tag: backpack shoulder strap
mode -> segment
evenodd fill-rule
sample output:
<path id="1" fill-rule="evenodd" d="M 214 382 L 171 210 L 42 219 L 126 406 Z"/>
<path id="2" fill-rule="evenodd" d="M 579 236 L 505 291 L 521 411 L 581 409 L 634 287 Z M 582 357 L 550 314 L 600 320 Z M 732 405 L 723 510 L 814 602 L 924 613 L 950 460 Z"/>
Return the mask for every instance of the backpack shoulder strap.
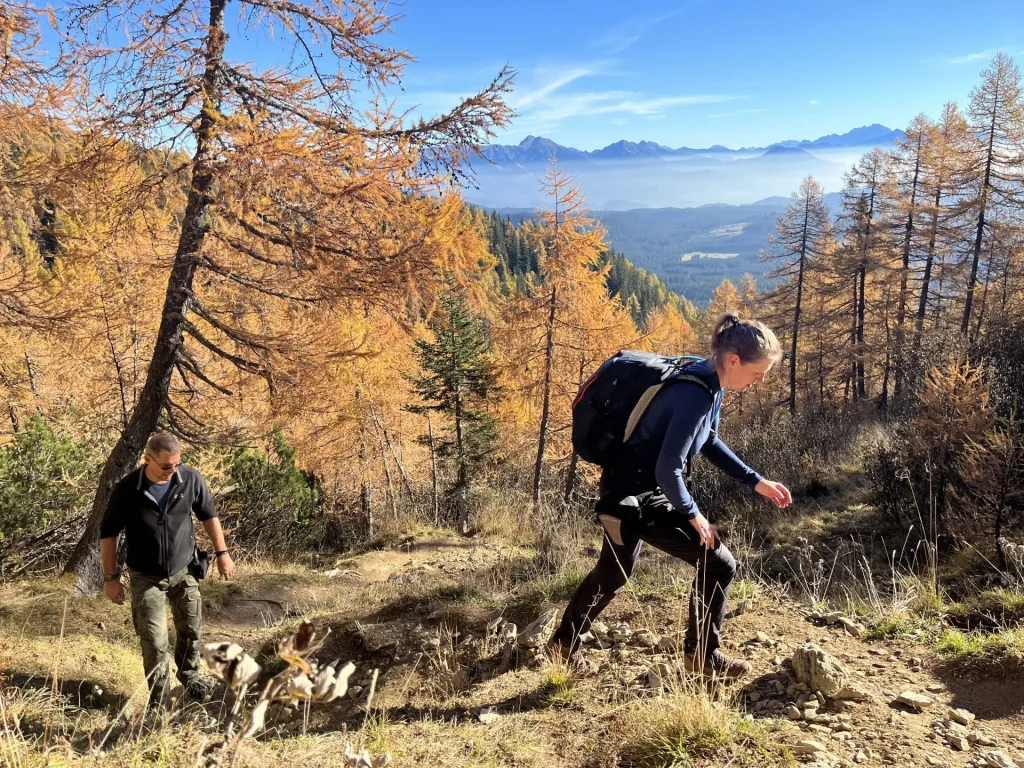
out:
<path id="1" fill-rule="evenodd" d="M 687 366 L 679 372 L 669 375 L 660 383 L 650 387 L 645 391 L 631 412 L 624 432 L 623 443 L 628 442 L 640 420 L 654 398 L 666 384 L 676 381 L 684 381 L 694 383 L 704 390 L 712 400 L 713 405 L 720 404 L 717 400 L 709 385 L 701 378 L 694 374 L 689 374 L 685 372 L 690 365 L 702 358 L 691 358 Z M 714 418 L 717 418 L 717 410 Z"/>

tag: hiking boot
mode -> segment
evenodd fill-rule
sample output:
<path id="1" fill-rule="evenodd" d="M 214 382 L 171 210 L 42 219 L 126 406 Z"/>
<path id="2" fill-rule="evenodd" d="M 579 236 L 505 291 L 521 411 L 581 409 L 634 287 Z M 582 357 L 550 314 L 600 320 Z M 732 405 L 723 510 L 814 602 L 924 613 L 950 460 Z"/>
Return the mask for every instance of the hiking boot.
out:
<path id="1" fill-rule="evenodd" d="M 187 702 L 202 704 L 208 701 L 212 693 L 212 687 L 206 682 L 202 680 L 195 680 L 185 686 L 184 697 Z"/>
<path id="2" fill-rule="evenodd" d="M 743 677 L 752 671 L 752 667 L 748 662 L 730 657 L 719 649 L 714 649 L 702 663 L 698 662 L 696 653 L 684 653 L 684 669 L 689 672 L 704 674 L 732 679 Z"/>
<path id="3" fill-rule="evenodd" d="M 572 671 L 584 674 L 595 674 L 598 670 L 597 664 L 585 658 L 581 648 L 565 645 L 555 640 L 551 640 L 546 647 L 546 653 L 554 664 L 564 664 Z"/>
<path id="4" fill-rule="evenodd" d="M 570 645 L 566 645 L 552 638 L 547 644 L 546 649 L 547 655 L 554 660 L 559 660 L 564 662 L 568 662 L 573 654 L 573 647 Z"/>

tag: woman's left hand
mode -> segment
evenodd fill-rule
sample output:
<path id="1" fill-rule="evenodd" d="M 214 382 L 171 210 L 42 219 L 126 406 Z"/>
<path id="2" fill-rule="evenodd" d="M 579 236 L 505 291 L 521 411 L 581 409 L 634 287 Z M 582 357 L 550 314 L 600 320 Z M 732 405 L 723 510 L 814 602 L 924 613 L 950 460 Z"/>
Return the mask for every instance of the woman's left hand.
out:
<path id="1" fill-rule="evenodd" d="M 788 506 L 792 503 L 792 495 L 788 488 L 782 484 L 774 481 L 766 480 L 762 480 L 755 487 L 756 492 L 769 499 L 779 508 L 784 508 Z"/>

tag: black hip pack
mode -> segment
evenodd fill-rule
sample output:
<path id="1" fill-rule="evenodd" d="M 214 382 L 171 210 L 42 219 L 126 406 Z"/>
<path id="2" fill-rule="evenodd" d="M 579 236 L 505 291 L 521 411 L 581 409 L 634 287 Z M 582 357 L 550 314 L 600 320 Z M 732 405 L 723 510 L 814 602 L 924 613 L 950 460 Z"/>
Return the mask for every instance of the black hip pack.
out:
<path id="1" fill-rule="evenodd" d="M 189 574 L 199 581 L 203 580 L 208 573 L 210 566 L 210 556 L 208 552 L 201 549 L 196 545 L 194 549 L 193 556 L 187 567 Z"/>

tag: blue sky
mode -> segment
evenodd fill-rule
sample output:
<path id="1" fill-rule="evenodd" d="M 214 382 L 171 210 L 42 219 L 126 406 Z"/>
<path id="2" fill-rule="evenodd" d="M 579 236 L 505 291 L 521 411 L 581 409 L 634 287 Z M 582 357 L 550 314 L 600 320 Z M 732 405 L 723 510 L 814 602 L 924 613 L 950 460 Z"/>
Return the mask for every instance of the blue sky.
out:
<path id="1" fill-rule="evenodd" d="M 405 16 L 394 24 L 393 44 L 418 58 L 407 70 L 401 106 L 419 105 L 420 112 L 438 111 L 485 84 L 506 62 L 519 71 L 513 99 L 520 117 L 497 141 L 512 144 L 532 133 L 583 149 L 595 149 L 622 138 L 654 141 L 672 146 L 762 146 L 778 140 L 812 138 L 875 122 L 902 128 L 920 111 L 936 116 L 945 100 L 964 101 L 983 69 L 996 51 L 1005 51 L 1024 63 L 1024 1 L 1016 0 L 861 0 L 855 3 L 801 0 L 691 0 L 630 3 L 619 0 L 520 0 L 513 4 L 460 0 L 409 0 L 393 9 Z"/>

